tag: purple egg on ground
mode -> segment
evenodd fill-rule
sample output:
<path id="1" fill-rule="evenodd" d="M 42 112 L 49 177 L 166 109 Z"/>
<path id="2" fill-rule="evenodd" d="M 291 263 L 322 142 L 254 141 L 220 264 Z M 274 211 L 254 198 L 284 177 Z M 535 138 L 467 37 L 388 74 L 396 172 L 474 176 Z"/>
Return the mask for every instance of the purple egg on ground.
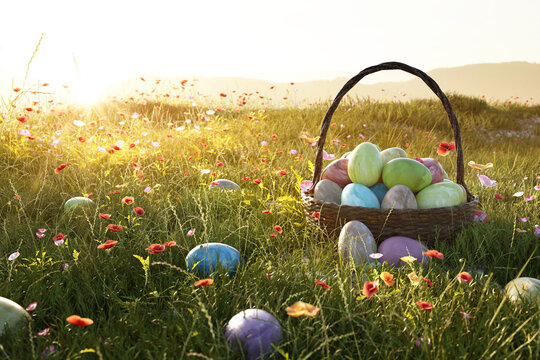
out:
<path id="1" fill-rule="evenodd" d="M 248 309 L 238 313 L 229 320 L 225 330 L 225 336 L 233 351 L 237 350 L 241 347 L 247 360 L 266 359 L 272 353 L 272 345 L 276 346 L 282 338 L 282 329 L 278 320 L 272 315 L 264 310 L 256 309 Z"/>
<path id="2" fill-rule="evenodd" d="M 380 263 L 385 261 L 394 266 L 405 265 L 405 262 L 401 261 L 401 257 L 412 256 L 416 258 L 418 262 L 421 262 L 425 264 L 429 262 L 429 257 L 423 255 L 422 252 L 426 252 L 428 249 L 418 241 L 411 238 L 400 236 L 394 236 L 385 240 L 379 245 L 378 252 L 384 255 L 379 259 Z"/>

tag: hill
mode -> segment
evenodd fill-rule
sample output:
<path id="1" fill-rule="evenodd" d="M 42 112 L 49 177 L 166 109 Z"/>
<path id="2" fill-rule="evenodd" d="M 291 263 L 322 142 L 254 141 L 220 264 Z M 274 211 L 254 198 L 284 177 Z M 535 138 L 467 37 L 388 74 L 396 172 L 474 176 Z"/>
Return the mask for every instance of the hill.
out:
<path id="1" fill-rule="evenodd" d="M 518 100 L 536 103 L 540 102 L 540 88 L 536 85 L 540 83 L 540 63 L 516 62 L 490 63 L 468 65 L 459 67 L 434 69 L 428 73 L 440 86 L 446 94 L 454 92 L 462 94 L 479 97 L 484 96 L 487 100 L 497 101 Z M 333 98 L 348 79 L 347 77 L 339 77 L 332 80 L 319 80 L 290 83 L 274 83 L 266 80 L 235 77 L 212 77 L 180 76 L 161 79 L 160 89 L 178 85 L 182 80 L 187 79 L 199 95 L 205 95 L 211 97 L 217 97 L 221 93 L 230 94 L 234 91 L 241 93 L 247 93 L 259 91 L 262 96 L 271 97 L 275 100 L 286 97 L 292 101 L 299 101 L 305 99 L 309 101 L 325 100 Z M 350 95 L 362 98 L 368 97 L 378 99 L 392 100 L 396 99 L 427 98 L 434 95 L 418 77 L 405 81 L 381 82 L 373 84 L 364 84 L 360 82 L 355 88 L 350 91 Z M 110 95 L 128 90 L 151 91 L 155 86 L 155 77 L 147 76 L 144 83 L 138 79 L 133 79 L 116 84 L 107 90 Z"/>

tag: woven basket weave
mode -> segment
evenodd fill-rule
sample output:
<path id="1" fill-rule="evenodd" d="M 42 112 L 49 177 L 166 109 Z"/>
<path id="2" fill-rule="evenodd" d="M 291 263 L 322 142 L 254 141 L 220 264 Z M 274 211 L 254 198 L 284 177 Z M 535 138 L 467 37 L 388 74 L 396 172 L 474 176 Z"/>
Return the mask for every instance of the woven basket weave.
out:
<path id="1" fill-rule="evenodd" d="M 337 236 L 343 225 L 348 221 L 357 220 L 363 222 L 370 230 L 378 242 L 392 236 L 405 236 L 429 243 L 437 239 L 441 241 L 452 241 L 460 230 L 472 221 L 478 204 L 478 198 L 470 193 L 464 181 L 464 167 L 460 127 L 456 116 L 452 109 L 449 101 L 436 82 L 424 72 L 405 64 L 397 62 L 386 62 L 365 69 L 348 81 L 339 92 L 327 112 L 322 122 L 314 170 L 313 185 L 309 191 L 301 193 L 305 215 L 309 225 L 323 230 L 332 237 Z M 465 188 L 467 195 L 467 203 L 458 206 L 427 209 L 380 209 L 343 205 L 322 201 L 314 198 L 313 193 L 315 186 L 320 179 L 322 170 L 323 150 L 331 119 L 341 100 L 349 90 L 353 88 L 363 77 L 382 70 L 402 70 L 417 76 L 422 79 L 441 101 L 448 116 L 453 131 L 456 150 L 456 167 L 457 171 L 456 182 Z M 318 219 L 313 213 L 319 213 Z"/>

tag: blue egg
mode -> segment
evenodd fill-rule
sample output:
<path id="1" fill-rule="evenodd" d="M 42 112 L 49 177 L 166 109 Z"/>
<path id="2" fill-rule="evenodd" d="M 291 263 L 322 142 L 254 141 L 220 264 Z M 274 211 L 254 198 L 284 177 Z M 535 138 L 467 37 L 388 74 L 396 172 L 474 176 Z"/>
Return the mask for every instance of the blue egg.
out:
<path id="1" fill-rule="evenodd" d="M 384 183 L 378 183 L 368 188 L 377 196 L 377 197 L 379 201 L 380 205 L 386 194 L 389 189 Z"/>
<path id="2" fill-rule="evenodd" d="M 202 277 L 207 277 L 212 273 L 216 271 L 224 270 L 231 276 L 235 273 L 238 267 L 241 263 L 241 257 L 239 251 L 233 247 L 222 243 L 208 243 L 204 244 L 198 245 L 191 250 L 186 257 L 186 263 L 187 271 L 195 273 Z"/>
<path id="3" fill-rule="evenodd" d="M 380 204 L 375 193 L 365 186 L 361 184 L 355 183 L 351 183 L 346 186 L 343 190 L 341 200 L 341 205 L 346 205 L 366 207 L 375 208 L 380 208 Z"/>

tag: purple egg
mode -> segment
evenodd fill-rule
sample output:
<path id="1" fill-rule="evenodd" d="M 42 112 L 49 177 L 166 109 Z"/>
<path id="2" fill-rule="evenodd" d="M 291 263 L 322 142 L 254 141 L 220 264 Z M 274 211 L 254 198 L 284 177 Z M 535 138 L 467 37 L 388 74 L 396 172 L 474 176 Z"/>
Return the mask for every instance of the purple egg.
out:
<path id="1" fill-rule="evenodd" d="M 422 252 L 426 252 L 428 249 L 418 241 L 411 238 L 400 236 L 394 236 L 385 240 L 379 245 L 378 252 L 384 255 L 379 259 L 380 263 L 385 261 L 394 266 L 402 265 L 406 264 L 399 258 L 411 255 L 416 258 L 418 262 L 426 263 L 429 262 L 429 257 L 423 255 Z"/>
<path id="2" fill-rule="evenodd" d="M 272 351 L 272 345 L 277 345 L 282 338 L 282 329 L 277 319 L 272 315 L 264 310 L 256 309 L 248 309 L 237 314 L 230 319 L 225 330 L 225 336 L 233 351 L 237 350 L 240 345 L 247 360 L 266 359 Z"/>

